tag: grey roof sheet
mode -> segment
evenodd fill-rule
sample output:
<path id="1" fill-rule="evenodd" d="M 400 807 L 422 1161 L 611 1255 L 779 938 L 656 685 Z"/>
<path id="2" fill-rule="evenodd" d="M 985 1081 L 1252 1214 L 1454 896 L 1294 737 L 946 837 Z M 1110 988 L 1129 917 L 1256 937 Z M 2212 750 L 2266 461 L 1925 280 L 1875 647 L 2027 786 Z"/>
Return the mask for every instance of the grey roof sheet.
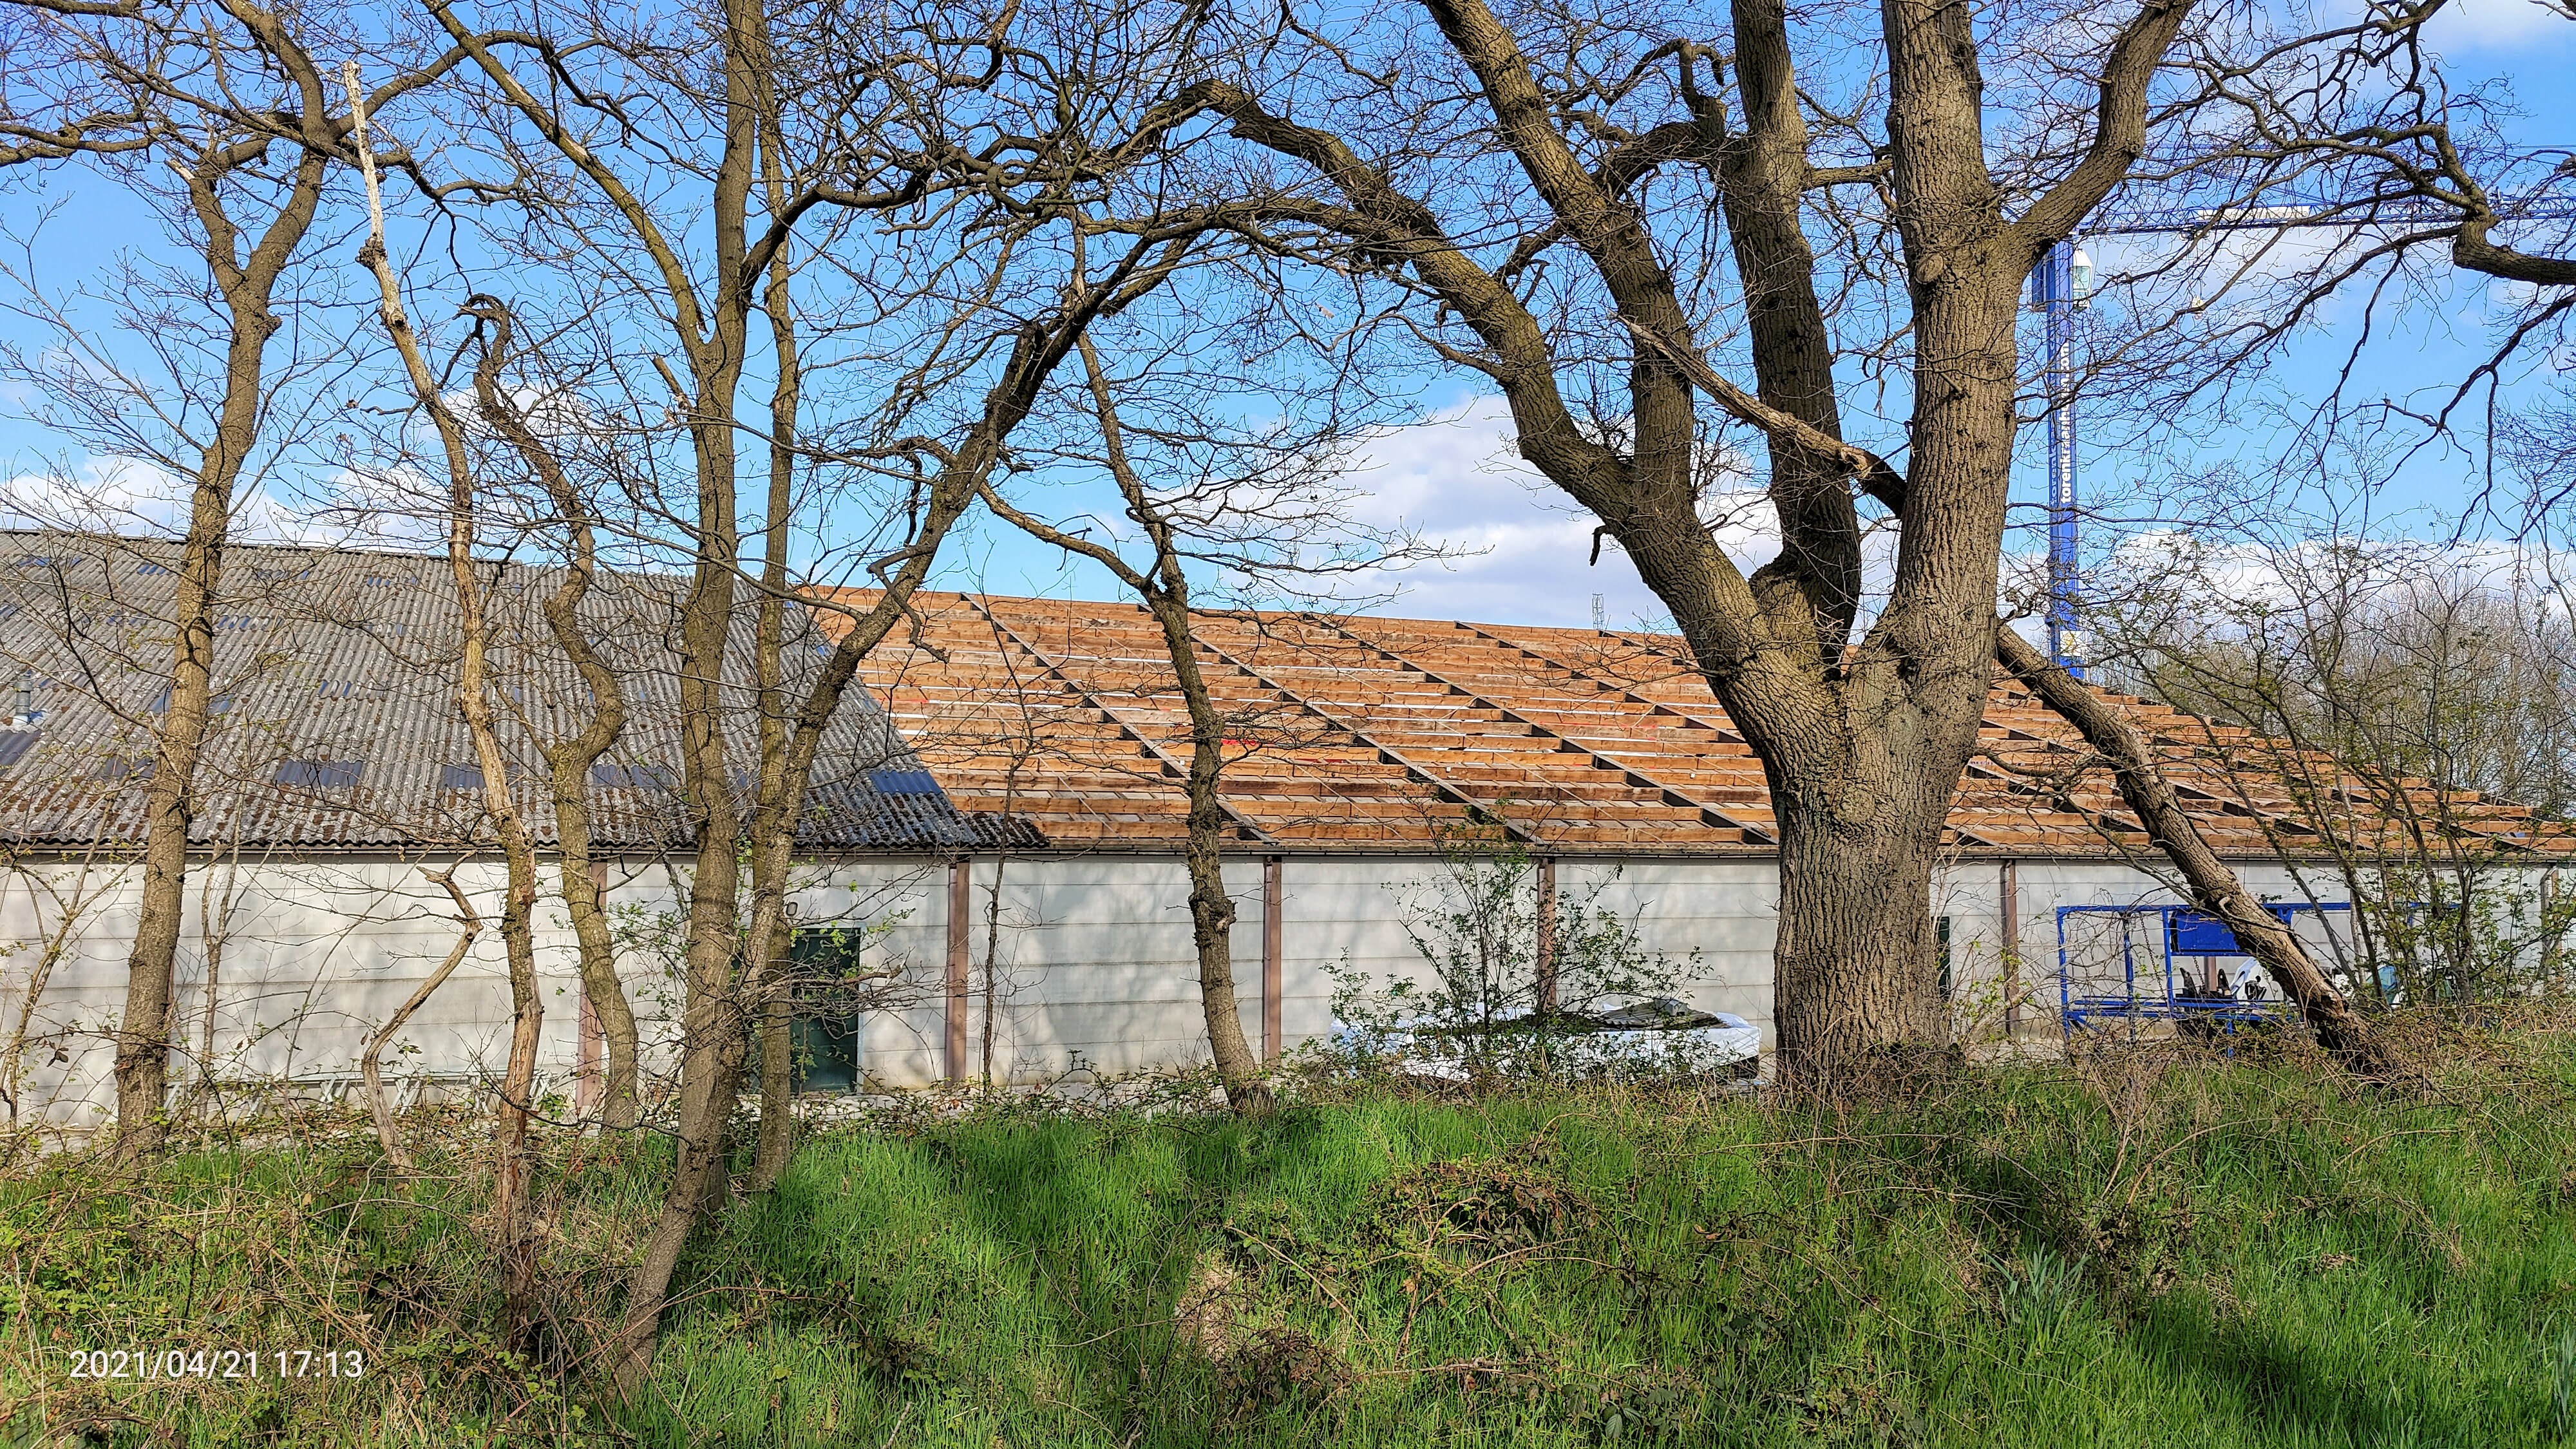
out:
<path id="1" fill-rule="evenodd" d="M 476 791 L 454 786 L 479 780 L 455 696 L 461 639 L 452 579 L 444 559 L 356 550 L 237 545 L 229 550 L 217 614 L 215 690 L 223 709 L 211 722 L 190 838 L 201 847 L 370 849 L 473 844 L 487 838 Z M 23 846 L 119 845 L 140 840 L 147 770 L 168 675 L 177 544 L 160 539 L 0 531 L 0 717 L 13 713 L 22 679 L 35 715 L 35 740 L 0 771 L 0 836 Z M 675 783 L 680 759 L 678 639 L 686 579 L 663 574 L 603 571 L 582 614 L 593 642 L 625 687 L 629 721 L 588 791 L 597 850 L 625 854 L 684 848 L 690 833 Z M 862 687 L 846 692 L 820 752 L 799 841 L 810 849 L 971 848 L 995 829 L 960 815 Z M 542 745 L 574 734 L 590 719 L 590 694 L 554 641 L 540 609 L 561 578 L 560 569 L 496 562 L 485 565 L 498 707 L 525 817 L 549 846 L 555 837 Z M 753 645 L 757 598 L 738 600 L 719 699 L 734 779 L 747 783 L 758 761 Z M 787 661 L 791 686 L 811 677 L 826 646 L 809 613 L 791 605 Z"/>

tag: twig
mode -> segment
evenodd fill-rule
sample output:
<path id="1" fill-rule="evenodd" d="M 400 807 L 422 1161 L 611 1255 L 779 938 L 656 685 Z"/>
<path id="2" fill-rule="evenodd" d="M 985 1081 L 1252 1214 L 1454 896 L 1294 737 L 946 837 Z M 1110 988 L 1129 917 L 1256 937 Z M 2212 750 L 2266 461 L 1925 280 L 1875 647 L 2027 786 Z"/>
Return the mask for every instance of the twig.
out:
<path id="1" fill-rule="evenodd" d="M 411 1170 L 415 1164 L 402 1143 L 381 1079 L 379 1056 L 392 1037 L 460 965 L 483 926 L 463 892 L 454 884 L 452 867 L 448 872 L 424 872 L 426 878 L 443 886 L 456 902 L 463 931 L 443 962 L 369 1040 L 359 1063 L 378 1137 L 387 1159 L 400 1169 Z"/>

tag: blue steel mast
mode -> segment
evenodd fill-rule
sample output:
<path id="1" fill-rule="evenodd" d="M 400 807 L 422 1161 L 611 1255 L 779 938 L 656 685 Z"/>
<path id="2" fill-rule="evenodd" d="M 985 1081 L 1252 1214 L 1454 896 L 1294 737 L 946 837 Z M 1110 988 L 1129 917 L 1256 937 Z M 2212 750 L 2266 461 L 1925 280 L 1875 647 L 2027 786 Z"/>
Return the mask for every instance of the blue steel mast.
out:
<path id="1" fill-rule="evenodd" d="M 2049 536 L 2049 601 L 2046 618 L 2048 656 L 2078 679 L 2084 679 L 2083 651 L 2075 613 L 2078 595 L 2077 554 L 2077 468 L 2074 407 L 2073 315 L 2082 301 L 2078 288 L 2075 246 L 2071 240 L 2058 243 L 2033 274 L 2034 307 L 2045 312 Z"/>
<path id="2" fill-rule="evenodd" d="M 2090 262 L 2071 239 L 2057 244 L 2031 275 L 2031 309 L 2045 313 L 2049 533 L 2047 651 L 2050 659 L 2080 680 L 2085 678 L 2084 643 L 2076 614 L 2080 593 L 2077 545 L 2077 465 L 2073 351 L 2074 313 L 2088 307 Z M 2458 208 L 2418 197 L 2340 201 L 2299 198 L 2263 206 L 2135 212 L 2092 227 L 2093 235 L 2199 234 L 2243 230 L 2282 230 L 2307 227 L 2456 226 L 2461 218 Z M 2576 219 L 2576 204 L 2557 198 L 2508 198 L 2493 203 L 2496 213 L 2505 221 Z"/>

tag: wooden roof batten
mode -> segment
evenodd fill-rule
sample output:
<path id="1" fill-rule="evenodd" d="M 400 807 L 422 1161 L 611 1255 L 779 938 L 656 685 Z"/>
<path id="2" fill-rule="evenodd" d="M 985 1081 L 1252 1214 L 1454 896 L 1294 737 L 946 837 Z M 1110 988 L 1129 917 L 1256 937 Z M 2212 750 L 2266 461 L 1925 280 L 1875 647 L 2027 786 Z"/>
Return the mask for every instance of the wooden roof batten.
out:
<path id="1" fill-rule="evenodd" d="M 1696 810 L 1712 828 L 1740 831 L 1749 839 L 1768 844 L 1777 844 L 1775 833 L 1735 818 L 1669 784 L 1658 780 L 1562 732 L 1549 728 L 1480 691 L 1474 690 L 1327 617 L 1318 621 L 1406 669 L 1516 723 L 1540 737 L 1556 741 L 1562 751 L 1586 755 L 1597 768 L 1618 772 L 1632 787 L 1656 791 L 1668 805 Z"/>
<path id="2" fill-rule="evenodd" d="M 1510 648 L 1546 666 L 1592 684 L 1598 692 L 1618 696 L 1653 713 L 1680 719 L 1689 726 L 1708 730 L 1727 742 L 1747 744 L 1740 732 L 1718 724 L 1691 712 L 1586 674 L 1571 665 L 1514 640 L 1469 623 L 1459 622 L 1457 627 L 1506 648 Z M 1951 819 L 1944 826 L 1961 840 L 1996 850 L 2012 850 L 2008 843 L 1977 833 Z M 1764 843 L 1777 844 L 1777 832 L 1730 821 L 1731 826 Z M 1714 807 L 1701 804 L 1704 813 L 1718 815 Z"/>
<path id="3" fill-rule="evenodd" d="M 1511 649 L 1532 660 L 1593 686 L 1597 693 L 1614 694 L 1655 714 L 1680 719 L 1690 726 L 1709 730 L 1725 742 L 1742 745 L 1750 743 L 1729 722 L 1722 724 L 1664 701 L 1656 700 L 1620 685 L 1593 676 L 1574 664 L 1531 648 L 1525 643 L 1472 623 L 1456 621 L 1454 627 L 1500 646 Z"/>
<path id="4" fill-rule="evenodd" d="M 1677 639 L 1536 627 L 1282 611 L 1209 610 L 1195 647 L 1221 709 L 1268 714 L 1304 748 L 1228 769 L 1225 805 L 1298 853 L 1431 847 L 1453 808 L 1490 823 L 1523 790 L 1548 805 L 1496 833 L 1546 854 L 1769 854 L 1777 835 L 1759 762 L 1695 672 L 1658 667 L 1682 659 Z M 1110 779 L 1121 774 L 1167 805 L 1187 757 L 1159 635 L 1137 604 L 949 595 L 941 612 L 1002 654 L 928 662 L 905 648 L 867 668 L 874 684 L 918 668 L 981 699 L 1043 694 L 1075 733 L 1061 744 L 1086 771 L 1039 784 L 1064 809 L 1137 796 Z M 2067 860 L 2124 859 L 2147 843 L 2078 736 L 2034 697 L 1997 678 L 1978 747 L 1951 808 L 1945 840 L 1968 855 Z M 2261 782 L 2232 773 L 2242 737 L 2223 731 L 2214 758 L 2195 718 L 2150 704 L 2130 707 L 2213 848 L 2233 859 L 2279 859 L 2396 828 L 2409 809 L 2434 813 L 2400 781 L 2388 802 L 2330 767 L 2322 799 L 2353 817 L 2338 825 L 2298 807 L 2317 792 L 2307 781 Z M 2505 806 L 2458 800 L 2465 836 L 2520 859 L 2576 859 L 2576 829 Z M 1173 821 L 1154 813 L 1103 817 L 1102 843 L 1167 844 Z M 924 762 L 939 772 L 953 752 L 924 739 Z M 1308 801 L 1358 802 L 1314 812 Z M 2334 762 L 2302 755 L 2307 770 Z"/>
<path id="5" fill-rule="evenodd" d="M 1591 676 L 1572 664 L 1529 648 L 1526 644 L 1470 623 L 1458 622 L 1457 627 L 1514 650 L 1549 667 L 1592 683 L 1602 692 L 1615 694 L 1653 711 L 1682 719 L 1691 725 L 1710 730 L 1731 741 L 1746 744 L 1740 732 L 1702 717 L 1696 713 Z M 1954 818 L 1945 821 L 1945 828 L 1960 841 L 1997 851 L 2016 853 L 2023 847 L 1971 829 Z M 1964 773 L 2013 787 L 2029 783 L 1991 766 L 1981 766 L 1972 754 Z M 2070 748 L 2059 741 L 2012 731 L 2056 751 Z M 2110 818 L 2107 814 L 2093 825 L 2099 831 Z M 2043 707 L 2035 696 L 2024 696 L 2036 708 Z M 2076 811 L 2090 819 L 2091 812 Z M 1613 635 L 1625 641 L 1626 635 Z"/>
<path id="6" fill-rule="evenodd" d="M 1305 712 L 1333 726 L 1375 752 L 1382 762 L 1394 765 L 1444 799 L 1466 807 L 1474 817 L 1496 823 L 1510 839 L 1527 846 L 1541 847 L 1545 844 L 1530 830 L 1495 812 L 1491 803 L 1470 795 L 1440 775 L 1368 733 L 1353 722 L 1327 710 L 1300 691 L 1291 688 L 1214 643 L 1201 638 L 1199 646 L 1224 663 L 1257 682 Z"/>
<path id="7" fill-rule="evenodd" d="M 1058 663 L 1005 622 L 978 596 L 964 595 L 970 606 L 1004 639 L 1034 660 L 1045 673 L 1083 700 L 1086 706 L 1101 714 L 1158 763 L 1167 774 L 1186 781 L 1187 767 L 1093 690 L 1075 679 Z M 1276 847 L 1278 839 L 1220 796 L 1218 804 L 1243 840 Z"/>

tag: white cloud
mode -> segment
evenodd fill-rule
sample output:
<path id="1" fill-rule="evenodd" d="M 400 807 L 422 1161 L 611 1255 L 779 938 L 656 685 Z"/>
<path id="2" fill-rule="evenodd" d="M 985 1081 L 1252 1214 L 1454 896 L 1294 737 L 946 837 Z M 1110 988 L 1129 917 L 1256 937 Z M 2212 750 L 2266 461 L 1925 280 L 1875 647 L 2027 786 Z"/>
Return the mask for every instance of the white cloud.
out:
<path id="1" fill-rule="evenodd" d="M 89 459 L 67 472 L 50 474 L 17 474 L 0 483 L 0 520 L 12 527 L 68 527 L 120 533 L 166 533 L 174 530 L 185 516 L 186 482 L 155 466 L 114 460 Z"/>
<path id="2" fill-rule="evenodd" d="M 1499 398 L 1479 395 L 1412 425 L 1378 432 L 1353 449 L 1343 482 L 1354 490 L 1353 512 L 1358 521 L 1379 528 L 1408 528 L 1452 551 L 1449 558 L 1374 572 L 1348 591 L 1354 595 L 1395 589 L 1398 596 L 1376 612 L 1405 616 L 1577 627 L 1592 623 L 1592 596 L 1599 593 L 1611 627 L 1668 626 L 1669 616 L 1617 544 L 1604 536 L 1597 565 L 1590 564 L 1594 523 L 1516 454 L 1508 409 Z M 1755 567 L 1778 550 L 1767 507 L 1757 494 L 1731 496 L 1716 537 L 1742 567 Z"/>
<path id="3" fill-rule="evenodd" d="M 15 528 L 68 528 L 141 536 L 175 536 L 185 530 L 191 481 L 157 466 L 125 460 L 90 458 L 64 472 L 16 474 L 0 481 L 0 526 Z M 331 496 L 324 502 L 283 498 L 266 491 L 252 491 L 235 498 L 231 536 L 237 541 L 321 547 L 352 545 L 399 548 L 420 546 L 428 535 L 410 513 L 384 506 L 352 475 L 331 479 Z"/>
<path id="4" fill-rule="evenodd" d="M 2386 602 L 2487 593 L 2511 597 L 2532 609 L 2563 610 L 2576 583 L 2576 559 L 2537 544 L 2507 540 L 2440 541 L 2404 538 L 2313 537 L 2284 543 L 2207 541 L 2189 534 L 2159 529 L 2123 541 L 2087 582 L 2111 603 L 2180 596 L 2209 627 L 2229 627 L 2263 615 L 2321 607 L 2340 599 L 2369 599 Z"/>

